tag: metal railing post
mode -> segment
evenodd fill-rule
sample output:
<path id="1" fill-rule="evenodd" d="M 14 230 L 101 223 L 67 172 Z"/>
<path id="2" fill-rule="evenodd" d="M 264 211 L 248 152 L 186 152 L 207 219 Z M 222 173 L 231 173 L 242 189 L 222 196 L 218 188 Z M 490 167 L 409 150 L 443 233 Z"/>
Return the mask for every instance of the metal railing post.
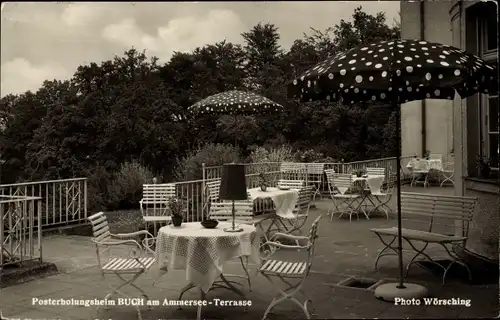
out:
<path id="1" fill-rule="evenodd" d="M 206 173 L 206 167 L 205 163 L 202 163 L 202 177 L 201 196 L 201 211 L 202 219 L 205 212 L 205 191 Z"/>
<path id="2" fill-rule="evenodd" d="M 88 196 L 87 192 L 88 188 L 88 182 L 86 178 L 84 181 L 84 216 L 85 222 L 88 216 L 88 211 L 87 213 L 88 207 Z"/>

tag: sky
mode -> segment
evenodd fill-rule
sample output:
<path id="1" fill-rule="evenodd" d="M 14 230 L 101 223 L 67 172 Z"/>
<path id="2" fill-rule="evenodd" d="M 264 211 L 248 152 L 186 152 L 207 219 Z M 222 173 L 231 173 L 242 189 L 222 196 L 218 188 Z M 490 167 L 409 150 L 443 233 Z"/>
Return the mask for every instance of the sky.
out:
<path id="1" fill-rule="evenodd" d="M 1 97 L 11 93 L 21 93 L 29 90 L 36 91 L 46 79 L 66 80 L 71 77 L 79 65 L 109 60 L 134 46 L 138 50 L 145 50 L 148 56 L 156 55 L 162 62 L 167 62 L 174 51 L 190 51 L 198 47 L 225 40 L 235 43 L 242 43 L 241 33 L 249 30 L 258 23 L 274 23 L 279 29 L 282 47 L 287 50 L 294 41 L 313 28 L 323 30 L 351 17 L 356 7 L 362 6 L 364 11 L 371 14 L 381 11 L 385 12 L 389 24 L 398 19 L 399 1 L 307 1 L 299 2 L 160 2 L 69 3 L 64 2 L 54 3 L 47 2 L 31 3 L 2 2 L 1 21 Z"/>

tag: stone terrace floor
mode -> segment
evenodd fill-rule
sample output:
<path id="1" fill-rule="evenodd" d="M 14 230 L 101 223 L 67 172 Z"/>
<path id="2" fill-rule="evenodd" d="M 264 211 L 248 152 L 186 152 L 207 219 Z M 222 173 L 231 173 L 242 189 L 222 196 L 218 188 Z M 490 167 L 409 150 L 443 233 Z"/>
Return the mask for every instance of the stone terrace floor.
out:
<path id="1" fill-rule="evenodd" d="M 376 272 L 373 268 L 374 259 L 381 246 L 379 240 L 367 229 L 375 227 L 395 226 L 395 219 L 376 218 L 355 220 L 335 219 L 331 221 L 325 216 L 320 223 L 319 235 L 313 271 L 303 288 L 313 299 L 312 317 L 317 319 L 404 318 L 469 318 L 496 317 L 499 313 L 498 285 L 474 286 L 449 279 L 443 288 L 439 278 L 415 266 L 408 279 L 414 283 L 425 284 L 433 297 L 471 299 L 471 307 L 453 306 L 400 306 L 377 300 L 372 291 L 336 286 L 341 281 L 352 276 L 383 280 L 395 279 L 397 275 L 396 257 L 382 259 Z M 133 307 L 113 307 L 109 309 L 101 309 L 97 316 L 95 307 L 65 306 L 39 306 L 33 304 L 32 298 L 46 299 L 50 298 L 101 299 L 109 290 L 109 284 L 117 283 L 112 274 L 103 281 L 96 265 L 94 248 L 87 237 L 77 236 L 48 236 L 44 240 L 44 260 L 56 263 L 60 274 L 6 288 L 0 290 L 0 308 L 5 319 L 115 319 L 119 320 L 136 319 L 137 315 Z M 240 308 L 217 307 L 213 305 L 204 308 L 203 315 L 205 319 L 260 319 L 273 296 L 274 288 L 261 276 L 254 276 L 252 280 L 253 292 L 247 292 L 247 298 L 253 302 L 247 313 Z M 158 279 L 153 271 L 136 281 L 154 300 L 177 299 L 180 289 L 186 285 L 184 271 L 172 271 Z M 196 319 L 196 309 L 192 306 L 179 311 L 174 307 L 153 307 L 152 311 L 143 308 L 143 319 Z M 303 319 L 300 310 L 290 302 L 285 302 L 276 307 L 267 319 Z M 317 200 L 317 208 L 311 211 L 309 223 L 320 214 L 325 214 L 331 203 L 329 199 Z M 226 291 L 212 291 L 206 298 L 210 300 L 215 298 L 237 300 L 238 296 Z M 448 188 L 419 188 L 410 191 L 451 194 L 452 190 Z M 225 265 L 225 273 L 242 273 L 239 264 L 231 262 Z M 184 294 L 184 299 L 197 299 L 199 295 L 194 291 Z M 253 272 L 257 266 L 251 266 Z"/>

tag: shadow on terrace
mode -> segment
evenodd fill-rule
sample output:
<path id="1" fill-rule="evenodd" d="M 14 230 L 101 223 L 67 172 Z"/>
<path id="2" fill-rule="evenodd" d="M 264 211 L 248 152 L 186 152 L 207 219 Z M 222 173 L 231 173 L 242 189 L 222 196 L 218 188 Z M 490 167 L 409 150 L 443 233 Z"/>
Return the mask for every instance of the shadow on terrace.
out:
<path id="1" fill-rule="evenodd" d="M 77 306 L 74 301 L 103 299 L 110 285 L 116 285 L 115 277 L 111 275 L 102 280 L 96 261 L 95 249 L 88 235 L 41 233 L 42 229 L 74 223 L 85 224 L 88 214 L 86 193 L 87 187 L 85 178 L 68 180 L 14 185 L 2 185 L 1 213 L 2 217 L 2 287 L 0 295 L 2 317 L 25 318 L 93 319 L 98 318 L 123 319 L 137 319 L 137 314 L 133 306 L 115 306 L 108 309 L 102 308 L 96 317 L 96 306 Z M 311 318 L 464 318 L 493 317 L 498 315 L 498 284 L 472 284 L 464 280 L 463 270 L 450 271 L 445 284 L 441 285 L 441 276 L 418 265 L 412 266 L 407 280 L 427 286 L 432 297 L 447 298 L 456 305 L 413 305 L 401 306 L 377 300 L 373 293 L 375 285 L 397 278 L 397 260 L 395 256 L 382 257 L 375 271 L 374 262 L 383 245 L 370 229 L 396 227 L 394 195 L 388 202 L 388 217 L 382 212 L 376 212 L 367 219 L 361 214 L 359 218 L 331 218 L 327 214 L 333 203 L 327 188 L 326 177 L 321 170 L 321 175 L 308 172 L 307 181 L 318 189 L 303 230 L 307 231 L 317 216 L 324 216 L 319 225 L 315 255 L 311 271 L 303 287 L 312 299 Z M 274 294 L 274 288 L 262 275 L 256 275 L 257 266 L 250 263 L 251 293 L 244 281 L 246 297 L 253 302 L 246 312 L 242 307 L 224 307 L 209 305 L 202 310 L 205 319 L 257 319 L 262 317 Z M 153 267 L 135 283 L 149 295 L 150 300 L 175 300 L 186 283 L 184 270 L 171 270 L 160 278 Z M 185 200 L 188 206 L 188 221 L 200 221 L 208 193 L 201 192 L 209 182 L 220 177 L 221 168 L 204 168 L 204 180 L 175 183 L 176 196 Z M 380 159 L 371 161 L 343 164 L 325 164 L 323 170 L 334 169 L 338 173 L 347 173 L 360 168 L 373 167 L 384 168 L 387 184 L 392 183 L 396 165 L 394 159 Z M 149 309 L 141 306 L 143 319 L 196 319 L 196 307 L 186 307 L 182 310 L 169 306 L 159 306 Z M 258 174 L 264 172 L 272 183 L 282 177 L 281 164 L 265 163 L 247 165 L 247 182 L 249 188 L 258 186 Z M 132 232 L 143 227 L 140 211 L 127 212 L 128 225 L 115 214 L 108 214 L 111 233 Z M 38 278 L 26 273 L 23 279 L 10 280 L 13 271 L 24 265 L 36 266 L 42 262 L 55 264 L 58 268 Z M 276 305 L 267 319 L 303 319 L 303 314 L 293 303 L 287 302 Z M 420 193 L 432 196 L 450 196 L 454 189 L 439 185 L 426 188 L 402 186 L 402 192 Z M 216 290 L 207 294 L 207 299 L 240 300 L 238 296 L 228 291 Z M 238 261 L 225 263 L 224 273 L 243 274 Z M 447 253 L 436 245 L 430 245 L 427 253 L 433 257 Z M 277 259 L 286 259 L 296 255 L 296 250 L 289 251 L 276 251 Z M 254 210 L 265 212 L 270 202 L 260 201 L 255 204 Z M 411 157 L 405 157 L 402 164 L 405 181 L 409 182 L 410 176 L 405 167 Z M 45 299 L 62 299 L 73 303 L 52 305 Z M 184 299 L 199 299 L 199 293 L 192 291 L 184 294 Z M 404 245 L 410 252 L 405 257 L 405 263 L 412 258 L 411 247 Z M 413 228 L 412 222 L 405 222 L 405 228 Z M 455 233 L 449 230 L 440 230 L 444 234 Z M 133 290 L 123 291 L 133 296 Z"/>

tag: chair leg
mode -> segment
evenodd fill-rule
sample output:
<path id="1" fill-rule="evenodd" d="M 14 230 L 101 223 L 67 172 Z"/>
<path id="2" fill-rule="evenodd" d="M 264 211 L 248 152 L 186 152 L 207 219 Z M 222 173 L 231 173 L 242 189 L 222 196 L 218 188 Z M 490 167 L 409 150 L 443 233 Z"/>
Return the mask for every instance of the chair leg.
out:
<path id="1" fill-rule="evenodd" d="M 288 300 L 293 302 L 301 309 L 304 314 L 306 319 L 310 319 L 310 315 L 307 308 L 308 303 L 313 301 L 302 291 L 302 286 L 304 282 L 305 278 L 304 278 L 297 284 L 293 285 L 288 282 L 284 279 L 278 275 L 278 278 L 289 286 L 284 290 L 279 289 L 269 275 L 263 274 L 266 279 L 275 287 L 278 292 L 276 296 L 273 299 L 263 315 L 262 320 L 265 320 L 267 316 L 274 307 L 281 302 Z M 300 291 L 306 298 L 304 304 L 301 303 L 293 296 Z"/>
<path id="2" fill-rule="evenodd" d="M 122 292 L 120 289 L 128 285 L 130 285 L 136 288 L 138 287 L 133 284 L 133 283 L 138 277 L 144 273 L 145 272 L 142 272 L 135 274 L 131 279 L 127 280 L 117 273 L 114 274 L 120 279 L 125 282 L 124 283 L 118 286 L 105 296 L 104 300 L 108 300 L 113 296 L 117 294 L 125 298 L 131 299 L 132 298 L 128 295 Z M 138 320 L 142 320 L 142 315 L 140 309 L 138 305 L 135 306 L 138 316 Z M 97 308 L 96 313 L 96 319 L 99 318 L 98 316 L 100 308 L 100 304 Z M 143 294 L 142 296 L 146 297 L 147 299 L 147 295 Z M 139 290 L 143 293 L 143 292 L 140 288 Z"/>

